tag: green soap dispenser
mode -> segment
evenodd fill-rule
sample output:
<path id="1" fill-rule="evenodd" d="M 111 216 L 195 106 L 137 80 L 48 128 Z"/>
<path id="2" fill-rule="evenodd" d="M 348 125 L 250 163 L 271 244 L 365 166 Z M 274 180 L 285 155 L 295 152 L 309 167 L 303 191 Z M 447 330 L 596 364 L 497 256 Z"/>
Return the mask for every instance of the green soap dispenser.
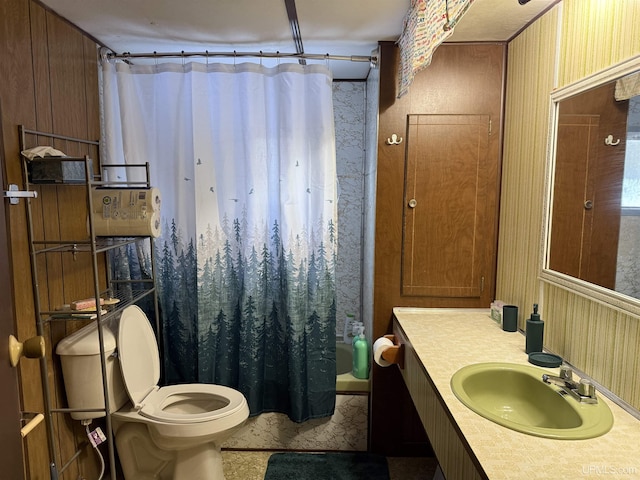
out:
<path id="1" fill-rule="evenodd" d="M 353 366 L 352 373 L 355 378 L 364 379 L 368 379 L 369 373 L 369 348 L 368 343 L 364 335 L 364 326 L 357 326 L 357 336 L 354 337 L 353 342 Z"/>
<path id="2" fill-rule="evenodd" d="M 539 352 L 543 351 L 543 343 L 544 323 L 541 319 L 540 315 L 538 312 L 538 304 L 533 304 L 533 312 L 530 317 L 526 322 L 526 345 L 525 349 L 526 353 Z"/>

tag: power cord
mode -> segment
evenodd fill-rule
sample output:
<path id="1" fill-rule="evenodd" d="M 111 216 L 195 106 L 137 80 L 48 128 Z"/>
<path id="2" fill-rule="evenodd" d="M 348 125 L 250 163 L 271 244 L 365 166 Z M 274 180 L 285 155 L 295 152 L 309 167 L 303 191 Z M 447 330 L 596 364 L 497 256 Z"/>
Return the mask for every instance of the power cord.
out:
<path id="1" fill-rule="evenodd" d="M 97 447 L 98 444 L 93 437 L 89 429 L 89 426 L 92 422 L 91 418 L 86 420 L 82 420 L 81 423 L 85 426 L 85 430 L 90 443 L 96 452 L 99 458 L 101 465 L 101 471 L 98 480 L 102 480 L 105 470 L 105 464 L 104 459 L 100 451 Z"/>

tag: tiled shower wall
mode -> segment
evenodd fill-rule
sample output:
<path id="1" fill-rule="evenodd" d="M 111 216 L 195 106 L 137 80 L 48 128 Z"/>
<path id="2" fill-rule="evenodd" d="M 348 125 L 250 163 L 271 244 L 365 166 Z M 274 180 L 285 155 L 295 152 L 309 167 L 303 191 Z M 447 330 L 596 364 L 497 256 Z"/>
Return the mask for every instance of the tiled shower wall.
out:
<path id="1" fill-rule="evenodd" d="M 353 312 L 358 320 L 363 321 L 361 304 L 362 264 L 364 163 L 365 153 L 365 82 L 339 81 L 333 83 L 334 115 L 335 120 L 337 173 L 339 185 L 338 214 L 338 256 L 336 277 L 337 287 L 337 316 L 336 335 L 342 338 L 345 314 Z M 365 327 L 370 323 L 365 321 Z"/>

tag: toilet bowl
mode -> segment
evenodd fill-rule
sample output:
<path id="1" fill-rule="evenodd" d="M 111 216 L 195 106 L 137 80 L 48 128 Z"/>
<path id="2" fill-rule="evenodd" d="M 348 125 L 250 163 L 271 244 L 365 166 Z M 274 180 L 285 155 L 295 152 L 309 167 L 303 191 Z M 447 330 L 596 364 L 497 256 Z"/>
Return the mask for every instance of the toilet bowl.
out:
<path id="1" fill-rule="evenodd" d="M 160 374 L 159 354 L 154 333 L 144 312 L 134 305 L 124 309 L 118 326 L 117 346 L 121 377 L 121 381 L 108 386 L 125 390 L 127 395 L 115 395 L 125 400 L 112 405 L 111 417 L 116 446 L 125 479 L 194 480 L 224 480 L 220 445 L 244 424 L 250 412 L 245 398 L 239 391 L 224 386 L 205 384 L 184 384 L 161 387 L 157 386 Z M 73 373 L 67 379 L 65 365 L 75 360 L 87 362 L 86 356 L 64 353 L 72 349 L 73 340 L 63 344 L 76 333 L 60 342 L 56 351 L 62 358 L 64 383 L 69 399 L 78 397 L 76 389 L 88 390 L 86 379 L 75 381 Z M 90 403 L 80 402 L 79 408 L 89 408 Z M 86 412 L 87 418 L 96 417 L 95 412 Z M 82 412 L 73 417 L 81 420 Z M 94 324 L 84 328 L 98 329 Z M 86 340 L 88 335 L 79 335 Z M 75 408 L 70 399 L 70 408 Z M 98 370 L 97 379 L 102 378 Z M 118 376 L 107 374 L 107 378 Z"/>

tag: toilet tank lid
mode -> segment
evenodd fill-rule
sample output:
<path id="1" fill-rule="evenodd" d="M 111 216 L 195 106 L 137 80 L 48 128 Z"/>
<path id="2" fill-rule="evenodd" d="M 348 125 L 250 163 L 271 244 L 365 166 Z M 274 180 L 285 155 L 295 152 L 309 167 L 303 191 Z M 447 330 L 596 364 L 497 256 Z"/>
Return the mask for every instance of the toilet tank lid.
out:
<path id="1" fill-rule="evenodd" d="M 56 347 L 56 354 L 63 356 L 99 355 L 100 351 L 97 323 L 93 322 L 61 340 Z M 116 346 L 115 334 L 107 327 L 103 325 L 102 329 L 103 337 L 104 351 L 109 354 L 115 350 Z"/>

